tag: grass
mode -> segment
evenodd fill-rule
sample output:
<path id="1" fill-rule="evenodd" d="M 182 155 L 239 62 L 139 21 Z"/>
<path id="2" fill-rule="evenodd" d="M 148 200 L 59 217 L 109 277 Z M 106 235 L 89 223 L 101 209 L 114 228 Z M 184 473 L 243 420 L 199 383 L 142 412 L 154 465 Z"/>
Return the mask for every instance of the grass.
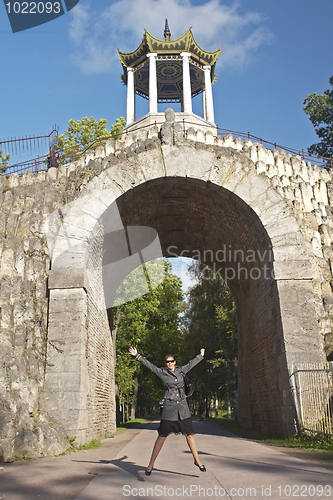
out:
<path id="1" fill-rule="evenodd" d="M 318 452 L 324 452 L 333 454 L 333 441 L 332 437 L 319 434 L 309 435 L 311 434 L 298 434 L 288 438 L 280 439 L 282 438 L 266 438 L 265 441 L 280 446 L 292 448 L 304 449 L 313 451 Z"/>
<path id="2" fill-rule="evenodd" d="M 125 431 L 127 427 L 117 427 L 116 434 L 114 435 L 118 434 L 122 434 L 124 431 L 125 433 Z M 111 436 L 111 437 L 115 437 L 113 436 L 115 435 Z"/>
<path id="3" fill-rule="evenodd" d="M 130 420 L 125 423 L 120 424 L 117 428 L 117 430 L 131 428 L 138 424 L 145 423 L 147 420 L 147 418 L 136 418 L 132 420 Z"/>
<path id="4" fill-rule="evenodd" d="M 87 450 L 97 448 L 103 445 L 100 440 L 94 439 L 87 443 L 82 444 L 84 445 L 75 446 L 74 443 L 76 439 L 76 435 L 71 437 L 67 436 L 70 445 L 67 450 L 59 454 L 58 456 L 63 456 L 69 453 L 83 450 Z M 126 429 L 134 427 L 138 424 L 146 422 L 148 418 L 137 418 L 132 420 L 125 423 L 118 427 L 115 433 L 111 435 L 107 435 L 106 438 L 112 438 L 116 435 L 125 432 Z"/>
<path id="5" fill-rule="evenodd" d="M 59 454 L 59 456 L 63 456 L 67 453 L 70 453 L 74 451 L 78 451 L 92 449 L 102 446 L 101 440 L 93 439 L 91 441 L 75 447 L 74 442 L 77 436 L 73 436 L 73 437 L 68 438 L 70 445 L 67 449 L 67 450 Z"/>
<path id="6" fill-rule="evenodd" d="M 101 446 L 102 445 L 101 441 L 96 439 L 92 439 L 91 441 L 82 445 L 78 445 L 80 446 L 75 448 L 77 450 L 85 450 L 97 448 Z"/>
<path id="7" fill-rule="evenodd" d="M 291 437 L 286 438 L 272 437 L 266 436 L 259 433 L 242 428 L 239 423 L 235 420 L 224 418 L 206 419 L 212 422 L 214 422 L 226 428 L 232 432 L 243 437 L 266 442 L 278 446 L 307 450 L 324 453 L 331 454 L 333 459 L 333 436 L 328 436 L 320 434 L 301 433 Z"/>
<path id="8" fill-rule="evenodd" d="M 22 455 L 24 456 L 17 455 L 13 455 L 13 458 L 16 460 L 14 461 L 23 460 L 31 460 L 32 457 L 30 457 L 25 454 Z"/>

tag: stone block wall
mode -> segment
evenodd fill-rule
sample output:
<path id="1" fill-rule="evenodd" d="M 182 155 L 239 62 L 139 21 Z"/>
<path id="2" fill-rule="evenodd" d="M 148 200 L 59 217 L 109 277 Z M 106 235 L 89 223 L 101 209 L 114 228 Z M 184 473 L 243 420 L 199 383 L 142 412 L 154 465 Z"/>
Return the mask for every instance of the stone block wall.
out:
<path id="1" fill-rule="evenodd" d="M 114 385 L 113 374 L 112 346 L 107 346 L 110 335 L 106 314 L 95 307 L 92 295 L 81 281 L 74 279 L 60 280 L 50 274 L 51 250 L 48 246 L 45 230 L 45 222 L 49 216 L 77 198 L 91 177 L 87 172 L 71 172 L 73 168 L 66 167 L 33 174 L 28 171 L 21 178 L 16 174 L 0 177 L 0 221 L 1 226 L 0 243 L 0 460 L 12 461 L 14 456 L 27 456 L 34 457 L 62 453 L 69 445 L 67 437 L 77 436 L 76 444 L 111 435 L 115 430 Z M 94 378 L 108 379 L 108 385 Z M 67 417 L 64 422 L 63 416 L 67 411 Z M 56 381 L 52 376 L 56 372 Z M 57 391 L 53 392 L 56 383 Z"/>
<path id="2" fill-rule="evenodd" d="M 45 239 L 42 232 L 42 213 L 43 197 L 35 178 L 31 174 L 27 174 L 24 180 L 13 174 L 10 178 L 0 177 L 1 229 L 0 242 L 1 256 L 0 305 L 1 309 L 0 330 L 1 353 L 0 362 L 0 374 L 1 393 L 0 400 L 1 422 L 0 445 L 3 459 L 10 460 L 13 454 L 21 456 L 29 451 L 30 456 L 49 452 L 47 441 L 48 430 L 44 436 L 37 395 L 43 383 L 46 350 L 48 305 L 46 280 L 50 261 Z M 26 187 L 25 183 L 28 178 L 34 180 L 34 186 Z M 62 451 L 63 442 L 60 436 L 57 450 Z"/>
<path id="3" fill-rule="evenodd" d="M 89 282 L 87 307 L 89 320 L 88 325 L 88 335 L 87 350 L 88 370 L 90 381 L 88 395 L 88 408 L 90 408 L 90 421 L 88 430 L 88 440 L 98 436 L 107 436 L 115 432 L 116 428 L 115 416 L 116 412 L 115 402 L 114 357 L 115 348 L 111 334 L 106 309 L 101 306 L 100 293 L 103 289 L 102 266 L 104 233 L 101 225 L 97 223 L 90 238 L 89 253 L 87 264 L 87 271 L 89 275 Z"/>

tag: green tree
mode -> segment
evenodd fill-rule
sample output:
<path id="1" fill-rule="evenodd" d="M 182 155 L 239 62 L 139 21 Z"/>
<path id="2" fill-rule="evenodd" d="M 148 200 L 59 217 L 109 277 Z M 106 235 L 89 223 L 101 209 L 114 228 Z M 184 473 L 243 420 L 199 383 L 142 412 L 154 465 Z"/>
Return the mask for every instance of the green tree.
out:
<path id="1" fill-rule="evenodd" d="M 319 143 L 311 145 L 308 149 L 309 153 L 329 158 L 333 158 L 333 89 L 329 90 L 326 90 L 323 95 L 319 95 L 316 93 L 309 94 L 305 99 L 303 104 L 305 105 L 303 108 L 306 114 L 308 114 L 311 121 L 315 128 L 316 133 L 321 140 Z M 329 79 L 329 83 L 333 86 L 333 76 Z"/>
<path id="2" fill-rule="evenodd" d="M 205 361 L 199 364 L 194 375 L 196 385 L 195 398 L 198 404 L 206 403 L 207 412 L 212 401 L 220 400 L 231 401 L 235 387 L 235 370 L 233 361 L 237 354 L 236 310 L 234 301 L 230 290 L 217 274 L 215 275 L 212 269 L 201 263 L 197 262 L 190 266 L 189 271 L 196 283 L 190 290 L 188 296 L 188 308 L 185 315 L 185 343 L 189 358 L 194 357 L 202 346 L 206 348 Z"/>
<path id="3" fill-rule="evenodd" d="M 95 150 L 100 143 L 97 139 L 102 139 L 107 137 L 115 140 L 121 137 L 122 130 L 126 123 L 123 117 L 116 119 L 116 123 L 112 125 L 110 131 L 107 130 L 107 119 L 101 119 L 97 121 L 92 117 L 90 118 L 85 117 L 80 120 L 76 121 L 72 119 L 69 120 L 69 127 L 64 133 L 57 137 L 57 143 L 54 149 L 54 152 L 58 152 L 60 156 L 60 165 L 72 160 L 74 152 L 78 154 L 83 151 L 95 141 L 98 141 L 92 146 Z M 100 142 L 104 145 L 105 141 Z"/>
<path id="4" fill-rule="evenodd" d="M 0 174 L 4 174 L 9 165 L 10 156 L 9 154 L 5 155 L 3 155 L 3 153 L 0 149 Z"/>
<path id="5" fill-rule="evenodd" d="M 163 387 L 159 380 L 129 355 L 128 350 L 130 345 L 136 346 L 139 352 L 145 356 L 152 362 L 158 366 L 163 365 L 165 353 L 171 352 L 181 357 L 182 347 L 181 313 L 183 313 L 186 306 L 184 302 L 180 279 L 171 273 L 171 265 L 168 261 L 164 261 L 164 268 L 165 274 L 163 282 L 147 294 L 139 297 L 118 307 L 113 308 L 112 314 L 117 323 L 112 330 L 117 329 L 116 344 L 116 362 L 115 373 L 119 394 L 119 403 L 129 405 L 132 409 L 131 414 L 134 418 L 134 407 L 138 404 L 141 409 L 141 414 L 149 412 L 152 408 L 157 406 L 163 395 Z M 138 268 L 130 274 L 123 286 L 137 290 L 141 288 L 143 279 L 142 268 Z M 153 271 L 149 267 L 149 277 Z"/>

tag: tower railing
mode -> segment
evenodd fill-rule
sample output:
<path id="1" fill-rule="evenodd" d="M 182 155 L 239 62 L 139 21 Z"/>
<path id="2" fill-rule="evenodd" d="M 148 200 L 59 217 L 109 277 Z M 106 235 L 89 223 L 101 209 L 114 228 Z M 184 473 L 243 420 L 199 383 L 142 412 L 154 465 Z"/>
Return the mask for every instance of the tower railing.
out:
<path id="1" fill-rule="evenodd" d="M 30 170 L 34 173 L 36 173 L 42 169 L 47 169 L 50 162 L 50 155 L 52 155 L 52 149 L 56 142 L 56 137 L 58 134 L 58 129 L 56 125 L 53 125 L 47 135 L 31 135 L 23 137 L 18 137 L 0 141 L 0 151 L 2 151 L 2 156 L 6 157 L 9 154 L 9 164 L 5 172 L 6 175 L 10 175 L 15 172 L 18 172 L 21 176 L 25 171 Z"/>

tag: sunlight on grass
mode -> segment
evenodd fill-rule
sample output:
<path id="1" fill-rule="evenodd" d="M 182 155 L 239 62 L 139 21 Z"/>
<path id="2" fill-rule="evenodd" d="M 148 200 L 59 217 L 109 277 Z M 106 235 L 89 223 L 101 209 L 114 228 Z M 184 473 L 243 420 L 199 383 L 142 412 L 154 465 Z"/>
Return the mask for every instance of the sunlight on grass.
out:
<path id="1" fill-rule="evenodd" d="M 301 433 L 288 438 L 270 437 L 266 436 L 259 433 L 242 428 L 236 420 L 224 418 L 215 418 L 213 419 L 205 419 L 211 422 L 219 424 L 232 432 L 238 435 L 252 439 L 265 441 L 265 442 L 279 446 L 309 450 L 319 452 L 333 453 L 333 437 L 320 434 Z"/>
<path id="2" fill-rule="evenodd" d="M 138 424 L 144 423 L 148 420 L 145 418 L 135 418 L 135 419 L 128 421 L 125 423 L 120 424 L 117 428 L 117 430 L 120 429 L 125 428 L 130 428 L 135 425 Z"/>

